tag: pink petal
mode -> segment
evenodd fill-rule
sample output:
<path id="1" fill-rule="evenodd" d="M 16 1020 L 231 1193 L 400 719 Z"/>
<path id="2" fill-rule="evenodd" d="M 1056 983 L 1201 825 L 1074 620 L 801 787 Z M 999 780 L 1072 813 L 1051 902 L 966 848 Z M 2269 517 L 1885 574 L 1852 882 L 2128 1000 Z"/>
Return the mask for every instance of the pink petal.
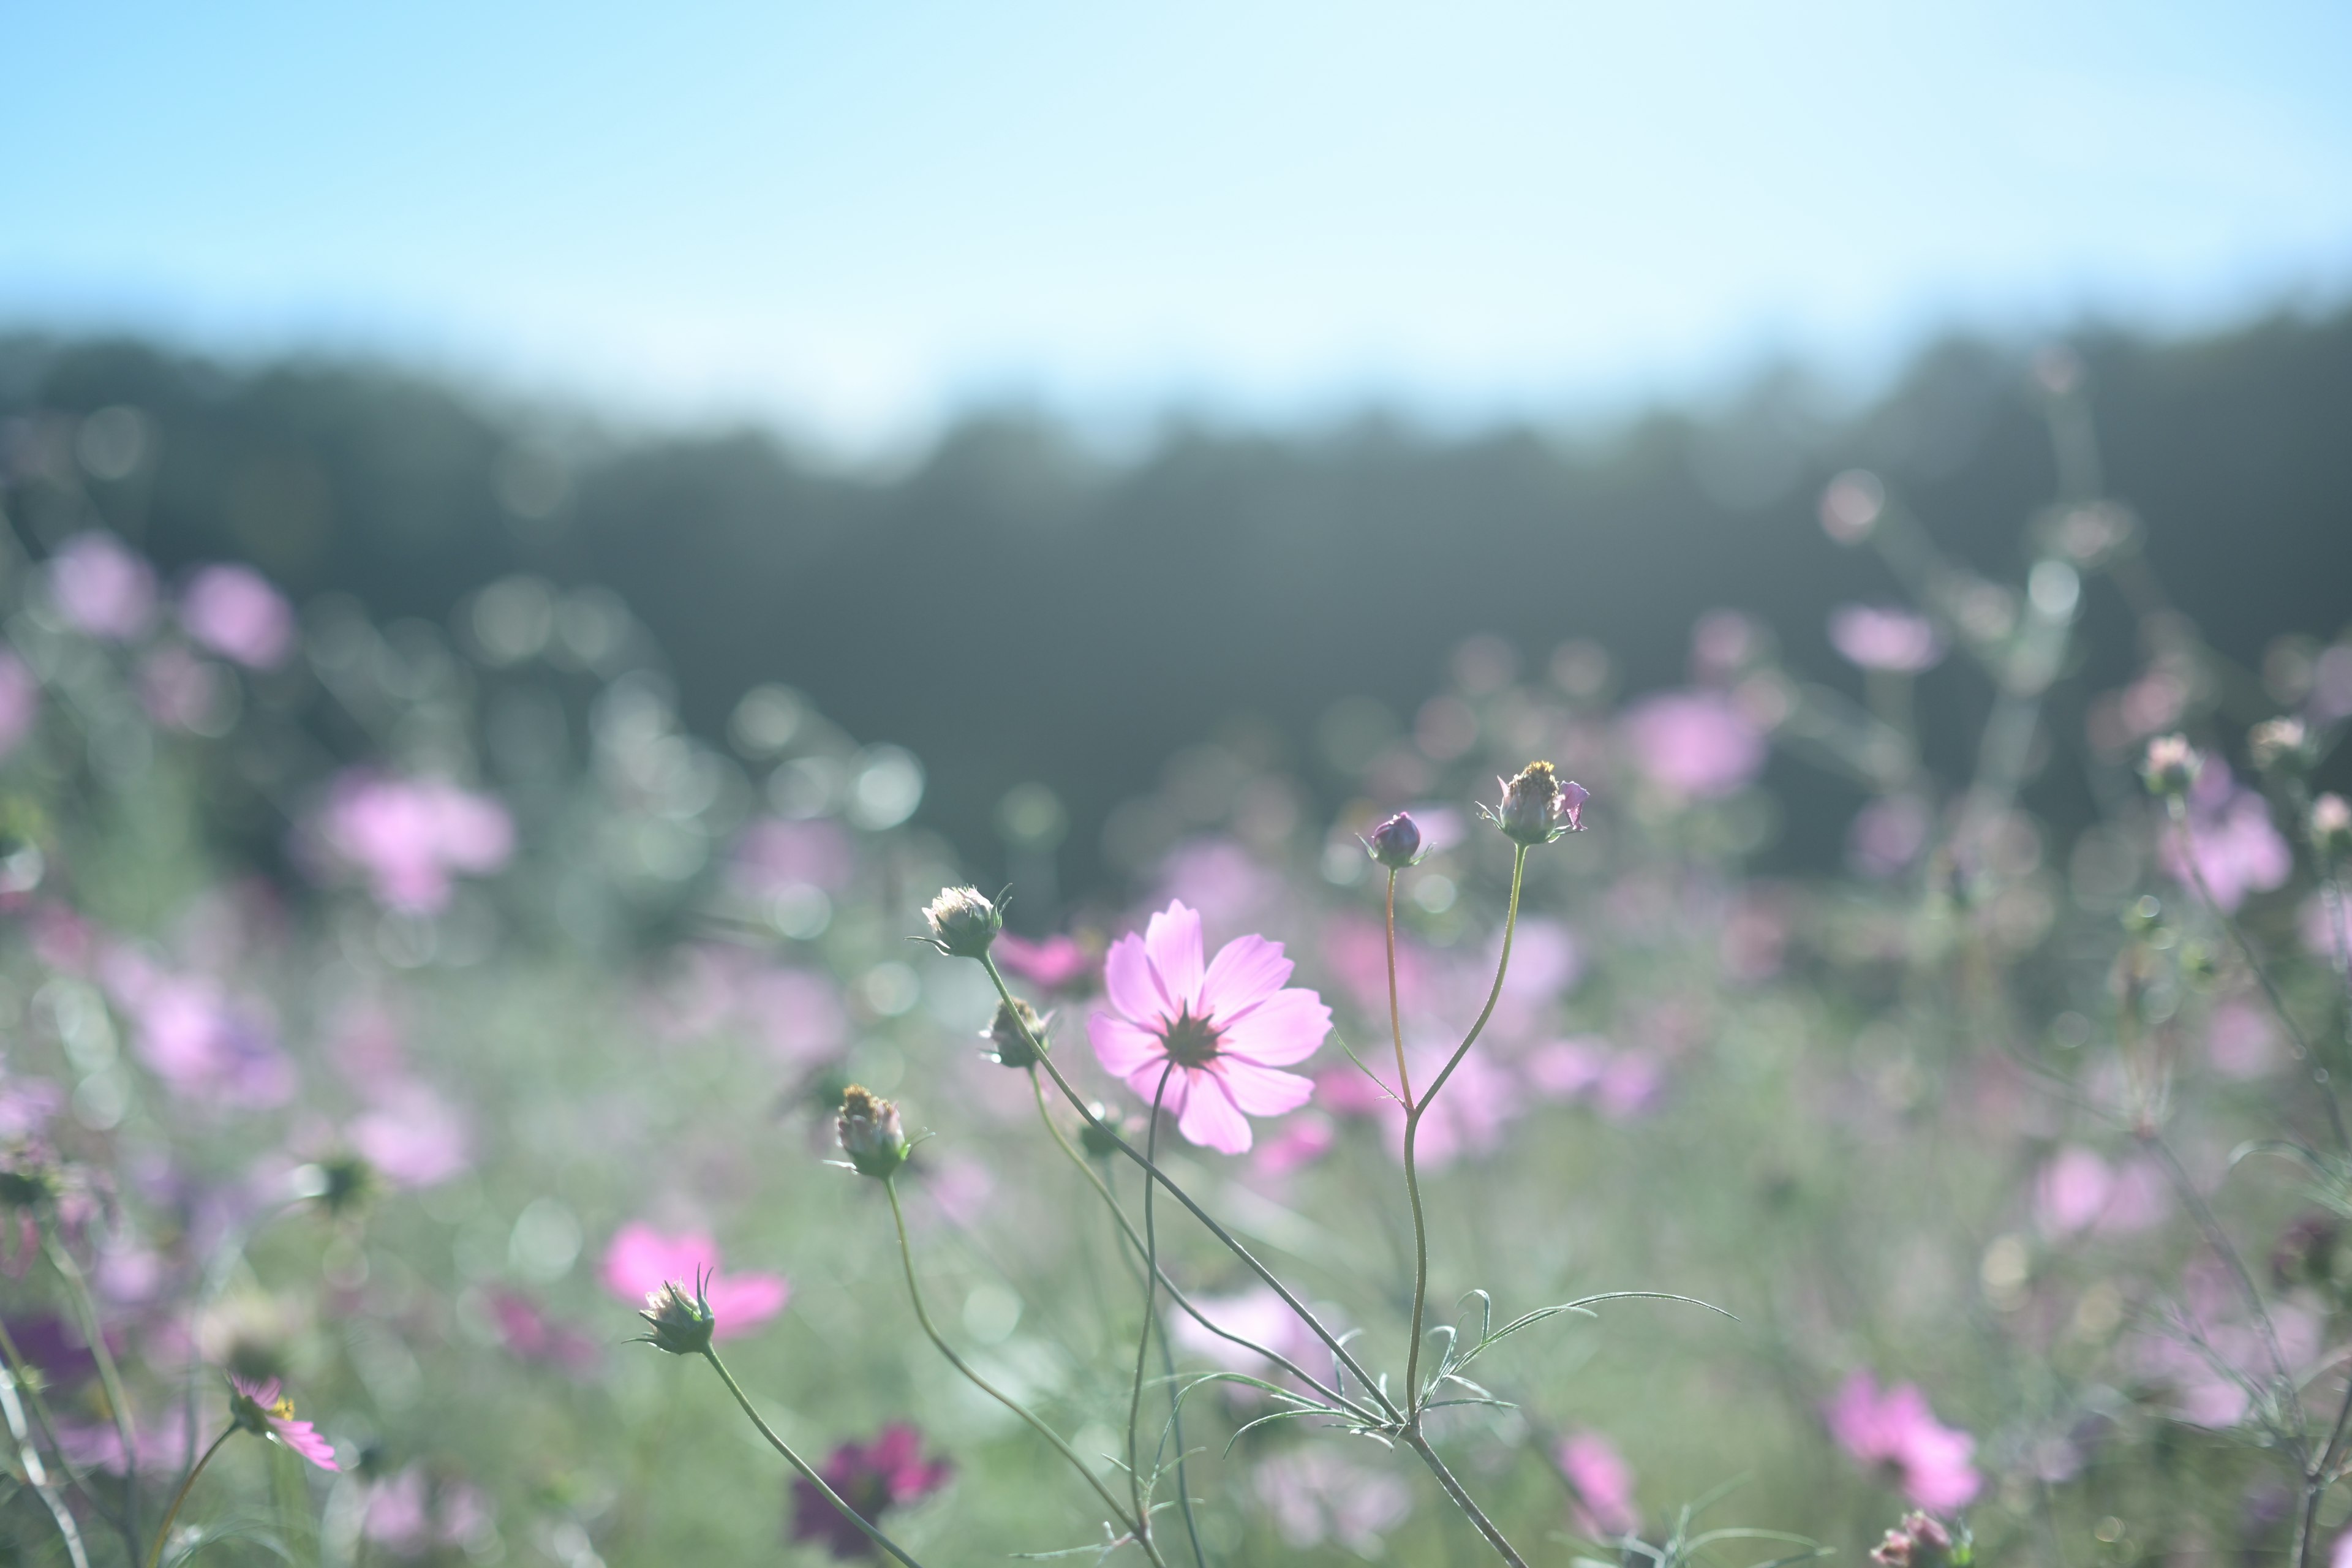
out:
<path id="1" fill-rule="evenodd" d="M 1150 966 L 1143 938 L 1130 932 L 1110 945 L 1105 963 L 1105 990 L 1112 1007 L 1129 1020 L 1141 1024 L 1173 1016 L 1176 1010 L 1165 998 Z"/>
<path id="2" fill-rule="evenodd" d="M 1181 1116 L 1188 1102 L 1195 1072 L 1181 1068 L 1166 1074 L 1164 1089 L 1160 1081 L 1166 1068 L 1164 1058 L 1151 1061 L 1128 1078 L 1129 1088 L 1148 1106 L 1153 1104 L 1156 1095 L 1160 1109 L 1169 1115 Z"/>
<path id="3" fill-rule="evenodd" d="M 610 1292 L 635 1306 L 646 1296 L 672 1280 L 692 1287 L 698 1271 L 715 1268 L 719 1257 L 715 1244 L 708 1236 L 693 1233 L 671 1237 L 641 1222 L 634 1222 L 616 1233 L 607 1249 L 601 1268 L 601 1279 Z"/>
<path id="4" fill-rule="evenodd" d="M 1171 1013 L 1188 1006 L 1198 1016 L 1203 970 L 1203 951 L 1199 914 L 1178 900 L 1149 921 L 1143 943 Z"/>
<path id="5" fill-rule="evenodd" d="M 266 1409 L 278 1402 L 282 1390 L 280 1380 L 274 1378 L 255 1382 L 231 1373 L 229 1380 L 233 1388 L 239 1394 Z"/>
<path id="6" fill-rule="evenodd" d="M 1188 1141 L 1231 1155 L 1247 1152 L 1254 1142 L 1251 1125 L 1229 1098 L 1215 1076 L 1205 1073 L 1188 1073 L 1186 1077 L 1198 1077 L 1204 1080 L 1192 1087 L 1178 1127 Z"/>
<path id="7" fill-rule="evenodd" d="M 708 1283 L 706 1297 L 715 1320 L 713 1338 L 729 1338 L 750 1332 L 782 1310 L 790 1297 L 790 1285 L 782 1277 L 771 1274 L 758 1273 L 715 1278 Z"/>
<path id="8" fill-rule="evenodd" d="M 1232 1057 L 1224 1057 L 1210 1070 L 1222 1080 L 1225 1091 L 1239 1110 L 1252 1116 L 1272 1116 L 1284 1114 L 1305 1103 L 1314 1091 L 1313 1079 L 1280 1071 Z"/>
<path id="9" fill-rule="evenodd" d="M 1223 1027 L 1223 1050 L 1265 1065 L 1286 1066 L 1303 1061 L 1317 1050 L 1331 1026 L 1331 1013 L 1314 991 L 1296 988 L 1278 991 L 1238 1017 L 1220 1021 Z"/>
<path id="10" fill-rule="evenodd" d="M 339 1471 L 340 1468 L 331 1446 L 320 1436 L 310 1422 L 271 1417 L 268 1424 L 279 1440 L 299 1455 L 327 1471 Z"/>
<path id="11" fill-rule="evenodd" d="M 1227 943 L 1211 963 L 1201 985 L 1201 1005 L 1210 1016 L 1220 1019 L 1230 1017 L 1274 994 L 1288 981 L 1295 965 L 1284 956 L 1283 945 L 1259 935 L 1245 935 Z"/>
<path id="12" fill-rule="evenodd" d="M 1105 1070 L 1122 1079 L 1132 1077 L 1149 1067 L 1154 1069 L 1166 1054 L 1160 1037 L 1128 1021 L 1097 1011 L 1088 1016 L 1088 1034 L 1097 1058 Z"/>

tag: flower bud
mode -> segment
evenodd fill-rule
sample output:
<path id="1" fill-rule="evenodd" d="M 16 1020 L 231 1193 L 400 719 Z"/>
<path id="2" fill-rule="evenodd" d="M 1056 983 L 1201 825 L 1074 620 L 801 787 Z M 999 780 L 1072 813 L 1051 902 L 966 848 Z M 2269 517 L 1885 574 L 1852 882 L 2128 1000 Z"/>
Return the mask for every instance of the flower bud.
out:
<path id="1" fill-rule="evenodd" d="M 2201 767 L 2201 758 L 2183 735 L 2178 733 L 2156 738 L 2149 742 L 2140 773 L 2150 794 L 2168 798 L 2183 797 L 2195 781 Z"/>
<path id="2" fill-rule="evenodd" d="M 715 1329 L 715 1316 L 707 1300 L 702 1281 L 698 1279 L 691 1297 L 678 1281 L 669 1281 L 648 1295 L 646 1307 L 639 1313 L 651 1331 L 641 1339 L 667 1352 L 683 1355 L 701 1353 L 709 1349 Z"/>
<path id="3" fill-rule="evenodd" d="M 37 1140 L 22 1140 L 0 1149 L 0 1207 L 31 1211 L 44 1210 L 58 1197 L 62 1183 L 53 1152 Z"/>
<path id="4" fill-rule="evenodd" d="M 1016 998 L 1008 1001 L 1001 1000 L 991 1026 L 981 1033 L 981 1037 L 990 1042 L 992 1048 L 988 1057 L 999 1066 L 1022 1069 L 1034 1065 L 1044 1048 L 1048 1020 L 1026 1002 Z"/>
<path id="5" fill-rule="evenodd" d="M 1885 1568 L 1911 1568 L 1914 1542 L 1910 1536 L 1898 1530 L 1888 1530 L 1879 1545 L 1874 1548 L 1869 1555 L 1872 1561 Z"/>
<path id="6" fill-rule="evenodd" d="M 2309 814 L 2308 827 L 2310 841 L 2315 852 L 2325 859 L 2332 860 L 2352 851 L 2352 807 L 2342 795 L 2331 793 L 2320 796 L 2313 802 Z"/>
<path id="7" fill-rule="evenodd" d="M 2248 737 L 2249 754 L 2256 768 L 2264 773 L 2299 778 L 2316 760 L 2307 728 L 2302 720 L 2291 716 L 2266 721 L 2252 727 Z"/>
<path id="8" fill-rule="evenodd" d="M 1419 828 L 1408 814 L 1400 812 L 1380 824 L 1363 842 L 1374 862 L 1392 870 L 1409 868 L 1419 860 L 1423 848 L 1423 837 Z"/>
<path id="9" fill-rule="evenodd" d="M 852 1164 L 860 1173 L 877 1178 L 890 1177 L 907 1161 L 909 1147 L 895 1103 L 873 1095 L 860 1085 L 852 1084 L 845 1091 L 836 1122 L 838 1138 Z"/>
<path id="10" fill-rule="evenodd" d="M 1901 1522 L 1901 1531 L 1911 1538 L 1916 1547 L 1925 1548 L 1938 1552 L 1948 1552 L 1952 1544 L 1952 1537 L 1942 1522 L 1925 1511 L 1916 1510 L 1905 1515 Z"/>
<path id="11" fill-rule="evenodd" d="M 1538 760 L 1529 764 L 1510 781 L 1498 780 L 1504 792 L 1500 805 L 1492 810 L 1481 805 L 1481 812 L 1516 843 L 1529 847 L 1546 844 L 1567 833 L 1581 831 L 1580 810 L 1589 794 L 1579 783 L 1559 780 L 1552 763 Z"/>
<path id="12" fill-rule="evenodd" d="M 984 958 L 1003 926 L 1003 916 L 996 904 L 971 886 L 945 888 L 922 912 L 931 933 L 927 941 L 942 955 L 976 959 Z"/>
<path id="13" fill-rule="evenodd" d="M 1100 1102 L 1093 1102 L 1087 1107 L 1094 1119 L 1082 1125 L 1080 1131 L 1081 1145 L 1089 1156 L 1108 1160 L 1118 1152 L 1126 1118 L 1118 1110 Z"/>

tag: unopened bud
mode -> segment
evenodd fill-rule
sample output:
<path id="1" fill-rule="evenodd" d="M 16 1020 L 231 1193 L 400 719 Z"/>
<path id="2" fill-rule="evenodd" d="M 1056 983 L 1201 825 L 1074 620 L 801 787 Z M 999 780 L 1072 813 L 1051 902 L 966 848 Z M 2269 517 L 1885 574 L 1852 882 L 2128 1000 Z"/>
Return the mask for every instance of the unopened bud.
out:
<path id="1" fill-rule="evenodd" d="M 1003 915 L 995 903 L 971 886 L 945 888 L 922 912 L 931 933 L 927 941 L 943 955 L 974 959 L 984 958 L 1003 927 Z"/>
<path id="2" fill-rule="evenodd" d="M 2184 796 L 2196 780 L 2203 760 L 2183 735 L 2176 733 L 2149 741 L 2141 770 L 2144 783 L 2151 794 L 2167 798 Z"/>
<path id="3" fill-rule="evenodd" d="M 1515 842 L 1529 847 L 1546 844 L 1567 833 L 1581 831 L 1580 811 L 1589 793 L 1578 783 L 1559 779 L 1552 763 L 1539 761 L 1529 763 L 1519 774 L 1507 781 L 1498 780 L 1504 793 L 1498 807 L 1480 811 Z"/>
<path id="4" fill-rule="evenodd" d="M 2308 825 L 2309 837 L 2315 851 L 2324 858 L 2331 860 L 2352 851 L 2352 807 L 2342 795 L 2331 793 L 2320 796 L 2311 804 Z"/>
<path id="5" fill-rule="evenodd" d="M 836 1121 L 839 1142 L 858 1173 L 879 1179 L 893 1175 L 906 1162 L 909 1148 L 895 1103 L 873 1095 L 860 1085 L 852 1084 L 845 1091 Z"/>
<path id="6" fill-rule="evenodd" d="M 1870 1553 L 1871 1560 L 1884 1568 L 1911 1568 L 1914 1542 L 1911 1537 L 1897 1530 L 1888 1530 L 1879 1545 L 1874 1548 Z"/>
<path id="7" fill-rule="evenodd" d="M 2290 716 L 2266 721 L 2252 727 L 2248 735 L 2249 756 L 2259 771 L 2299 778 L 2315 760 L 2308 730 L 2303 721 Z"/>
<path id="8" fill-rule="evenodd" d="M 54 1154 L 45 1144 L 34 1140 L 22 1140 L 0 1150 L 0 1207 L 35 1212 L 46 1208 L 57 1199 L 62 1184 Z"/>
<path id="9" fill-rule="evenodd" d="M 982 1031 L 980 1037 L 991 1043 L 990 1058 L 1000 1066 L 1024 1069 L 1034 1065 L 1044 1049 L 1048 1020 L 1024 1000 L 1001 1000 L 990 1027 Z"/>
<path id="10" fill-rule="evenodd" d="M 1081 1145 L 1091 1157 L 1107 1160 L 1118 1153 L 1126 1119 L 1118 1110 L 1100 1102 L 1093 1102 L 1087 1107 L 1092 1119 L 1082 1125 L 1080 1131 Z"/>
<path id="11" fill-rule="evenodd" d="M 1903 1517 L 1900 1530 L 1910 1537 L 1916 1547 L 1930 1549 L 1937 1552 L 1948 1552 L 1952 1544 L 1952 1537 L 1945 1525 L 1932 1515 L 1921 1510 L 1915 1510 Z"/>
<path id="12" fill-rule="evenodd" d="M 1423 837 L 1419 828 L 1408 814 L 1400 812 L 1380 824 L 1363 842 L 1375 862 L 1392 870 L 1409 868 L 1420 858 L 1423 847 Z"/>
<path id="13" fill-rule="evenodd" d="M 715 1317 L 707 1300 L 702 1282 L 698 1279 L 691 1296 L 680 1282 L 671 1280 L 648 1295 L 646 1306 L 639 1314 L 650 1329 L 643 1340 L 667 1352 L 683 1355 L 702 1353 L 709 1349 L 715 1328 Z"/>

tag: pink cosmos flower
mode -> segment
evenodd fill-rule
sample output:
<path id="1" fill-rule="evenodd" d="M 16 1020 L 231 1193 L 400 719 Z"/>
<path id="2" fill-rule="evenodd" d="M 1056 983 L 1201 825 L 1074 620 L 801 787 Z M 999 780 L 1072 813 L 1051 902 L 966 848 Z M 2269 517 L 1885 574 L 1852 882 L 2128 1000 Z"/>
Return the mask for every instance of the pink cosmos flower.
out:
<path id="1" fill-rule="evenodd" d="M 58 609 L 71 625 L 88 636 L 115 641 L 130 640 L 144 631 L 154 611 L 155 580 L 150 566 L 110 533 L 93 531 L 79 533 L 64 542 L 47 563 L 48 586 Z"/>
<path id="2" fill-rule="evenodd" d="M 1247 1152 L 1254 1138 L 1247 1116 L 1276 1116 L 1296 1109 L 1314 1092 L 1312 1079 L 1274 1069 L 1303 1061 L 1315 1052 L 1330 1028 L 1331 1014 L 1314 991 L 1284 986 L 1294 968 L 1280 945 L 1257 934 L 1227 942 L 1204 970 L 1200 916 L 1178 900 L 1151 918 L 1143 935 L 1129 932 L 1111 946 L 1104 968 L 1107 997 L 1114 1012 L 1093 1012 L 1087 1028 L 1099 1062 L 1149 1103 L 1158 1096 L 1189 1142 L 1229 1153 Z"/>
<path id="3" fill-rule="evenodd" d="M 269 668 L 281 663 L 292 646 L 294 628 L 292 610 L 286 601 L 258 573 L 239 565 L 211 565 L 195 573 L 182 596 L 179 619 L 192 641 L 249 668 Z"/>
<path id="4" fill-rule="evenodd" d="M 1716 798 L 1734 794 L 1761 772 L 1767 754 L 1765 737 L 1753 720 L 1727 696 L 1711 690 L 1662 692 L 1629 708 L 1622 720 L 1625 735 L 1643 770 L 1657 783 L 1675 794 L 1689 798 Z"/>
<path id="5" fill-rule="evenodd" d="M 404 1084 L 387 1088 L 375 1106 L 357 1118 L 345 1131 L 352 1147 L 395 1186 L 413 1189 L 436 1185 L 466 1169 L 470 1163 L 465 1121 L 444 1099 L 421 1084 Z"/>
<path id="6" fill-rule="evenodd" d="M 511 817 L 496 799 L 439 780 L 410 780 L 353 771 L 337 781 L 318 825 L 322 842 L 336 858 L 364 874 L 378 902 L 390 909 L 418 914 L 432 914 L 447 904 L 457 874 L 484 875 L 499 869 L 512 855 L 514 837 Z"/>
<path id="7" fill-rule="evenodd" d="M 505 1350 L 523 1362 L 549 1364 L 580 1378 L 593 1371 L 599 1358 L 599 1345 L 586 1335 L 551 1318 L 532 1298 L 514 1289 L 499 1289 L 489 1292 L 485 1300 Z"/>
<path id="8" fill-rule="evenodd" d="M 2284 883 L 2293 871 L 2293 851 L 2273 824 L 2267 805 L 2257 792 L 2237 787 L 2225 763 L 2208 755 L 2189 792 L 2188 830 L 2194 847 L 2195 865 L 2215 901 L 2224 911 L 2234 911 L 2250 893 L 2273 890 Z M 2178 832 L 2167 830 L 2162 840 L 2162 859 L 2168 873 L 2184 884 L 2191 880 Z"/>
<path id="9" fill-rule="evenodd" d="M 15 652 L 0 647 L 0 760 L 13 752 L 30 731 L 39 713 L 41 686 L 27 666 Z"/>
<path id="10" fill-rule="evenodd" d="M 1614 1445 L 1605 1436 L 1590 1431 L 1573 1434 L 1559 1443 L 1554 1458 L 1575 1494 L 1575 1527 L 1589 1535 L 1614 1539 L 1639 1531 L 1642 1518 L 1634 1500 L 1635 1473 Z"/>
<path id="11" fill-rule="evenodd" d="M 1412 1489 L 1400 1477 L 1351 1462 L 1323 1446 L 1288 1450 L 1265 1459 L 1255 1470 L 1254 1488 L 1286 1544 L 1301 1552 L 1330 1540 L 1362 1558 L 1380 1555 L 1383 1534 L 1402 1523 L 1412 1511 Z"/>
<path id="12" fill-rule="evenodd" d="M 1008 931 L 998 935 L 992 952 L 1003 969 L 1049 992 L 1074 989 L 1089 983 L 1099 963 L 1098 957 L 1072 936 L 1058 933 L 1034 943 Z"/>
<path id="13" fill-rule="evenodd" d="M 2162 1171 L 2148 1162 L 2136 1160 L 2117 1171 L 2094 1151 L 2073 1145 L 2059 1151 L 2039 1173 L 2035 1186 L 2035 1214 L 2039 1229 L 2056 1241 L 2095 1226 L 2103 1235 L 2137 1234 L 2161 1223 L 2170 1213 L 2170 1191 Z"/>
<path id="14" fill-rule="evenodd" d="M 749 1332 L 782 1310 L 791 1297 L 788 1280 L 768 1272 L 731 1275 L 719 1273 L 719 1251 L 711 1237 L 697 1232 L 669 1237 L 639 1221 L 625 1226 L 615 1234 L 604 1257 L 600 1278 L 611 1292 L 634 1307 L 672 1280 L 691 1286 L 699 1275 L 708 1274 L 701 1286 L 715 1320 L 713 1338 L 731 1338 Z"/>
<path id="15" fill-rule="evenodd" d="M 1969 1463 L 1977 1441 L 1971 1435 L 1938 1424 L 1923 1393 L 1916 1384 L 1903 1384 L 1881 1394 L 1869 1372 L 1855 1372 L 1824 1409 L 1832 1437 L 1863 1466 L 1892 1469 L 1910 1500 L 1925 1510 L 1949 1510 L 1963 1507 L 1978 1494 L 1982 1479 Z"/>
<path id="16" fill-rule="evenodd" d="M 1829 622 L 1829 637 L 1839 653 L 1861 668 L 1897 673 L 1919 673 L 1940 662 L 1945 648 L 1933 625 L 1922 616 L 1898 609 L 1847 604 L 1832 611 Z"/>
<path id="17" fill-rule="evenodd" d="M 952 1474 L 953 1465 L 944 1458 L 924 1458 L 920 1433 L 911 1425 L 895 1422 L 867 1443 L 846 1442 L 835 1449 L 818 1469 L 827 1484 L 861 1518 L 874 1524 L 887 1510 L 911 1505 L 944 1487 Z M 875 1551 L 871 1539 L 804 1478 L 795 1477 L 790 1540 L 822 1543 L 835 1558 L 871 1558 Z"/>
<path id="18" fill-rule="evenodd" d="M 274 1378 L 257 1383 L 232 1374 L 229 1380 L 233 1389 L 232 1415 L 239 1426 L 283 1444 L 305 1459 L 330 1472 L 341 1469 L 331 1447 L 317 1434 L 312 1423 L 293 1419 L 294 1406 L 291 1400 L 283 1396 L 279 1381 Z"/>
<path id="19" fill-rule="evenodd" d="M 457 1549 L 483 1537 L 492 1519 L 492 1506 L 479 1489 L 458 1480 L 436 1481 L 423 1468 L 414 1465 L 377 1483 L 369 1493 L 362 1518 L 362 1531 L 367 1541 L 403 1557 L 422 1556 L 436 1548 Z"/>

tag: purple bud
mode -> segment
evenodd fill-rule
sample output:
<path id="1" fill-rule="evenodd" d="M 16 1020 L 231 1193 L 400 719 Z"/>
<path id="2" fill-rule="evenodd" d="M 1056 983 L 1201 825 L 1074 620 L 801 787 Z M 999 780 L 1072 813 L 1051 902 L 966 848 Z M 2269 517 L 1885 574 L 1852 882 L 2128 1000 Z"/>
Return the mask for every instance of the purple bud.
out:
<path id="1" fill-rule="evenodd" d="M 1371 858 L 1381 866 L 1393 869 L 1401 869 L 1413 865 L 1419 858 L 1423 845 L 1423 837 L 1419 828 L 1408 814 L 1400 812 L 1378 826 L 1365 842 Z"/>

